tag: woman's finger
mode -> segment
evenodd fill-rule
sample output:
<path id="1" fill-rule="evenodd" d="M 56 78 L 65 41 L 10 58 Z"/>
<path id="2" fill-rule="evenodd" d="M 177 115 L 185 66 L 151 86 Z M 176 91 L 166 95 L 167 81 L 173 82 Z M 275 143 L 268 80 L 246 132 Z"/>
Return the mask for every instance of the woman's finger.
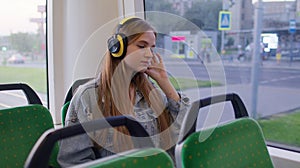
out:
<path id="1" fill-rule="evenodd" d="M 159 62 L 162 62 L 163 61 L 161 55 L 158 53 L 156 53 L 156 55 L 158 59 Z"/>
<path id="2" fill-rule="evenodd" d="M 153 58 L 151 59 L 155 62 L 153 63 L 159 63 L 159 59 L 157 58 L 157 54 L 155 53 L 153 53 Z"/>
<path id="3" fill-rule="evenodd" d="M 152 66 L 155 62 L 154 55 L 153 58 L 151 60 L 151 64 Z"/>

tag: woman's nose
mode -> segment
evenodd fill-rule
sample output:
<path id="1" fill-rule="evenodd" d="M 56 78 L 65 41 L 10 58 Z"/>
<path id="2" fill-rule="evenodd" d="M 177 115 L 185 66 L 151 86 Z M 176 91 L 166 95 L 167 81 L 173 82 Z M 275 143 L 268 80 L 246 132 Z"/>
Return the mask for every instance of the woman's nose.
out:
<path id="1" fill-rule="evenodd" d="M 153 52 L 151 48 L 146 48 L 146 51 L 145 56 L 148 57 L 153 57 Z"/>

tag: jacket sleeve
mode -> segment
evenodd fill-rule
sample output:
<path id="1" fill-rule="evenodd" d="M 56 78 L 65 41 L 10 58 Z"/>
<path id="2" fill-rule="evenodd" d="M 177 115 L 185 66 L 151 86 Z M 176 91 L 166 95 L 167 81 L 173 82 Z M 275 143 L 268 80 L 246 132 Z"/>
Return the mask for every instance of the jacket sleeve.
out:
<path id="1" fill-rule="evenodd" d="M 167 108 L 169 109 L 170 115 L 173 121 L 172 128 L 171 126 L 174 136 L 178 137 L 180 129 L 185 115 L 188 111 L 191 105 L 190 100 L 186 95 L 182 93 L 178 93 L 180 97 L 180 100 L 178 101 L 172 100 L 174 99 L 167 98 Z"/>
<path id="2" fill-rule="evenodd" d="M 185 115 L 188 111 L 189 110 L 191 105 L 189 97 L 188 97 L 184 94 L 180 92 L 177 92 L 180 98 L 180 100 L 178 101 L 176 101 L 166 96 L 165 95 L 162 90 L 160 89 L 161 94 L 163 94 L 164 96 L 164 101 L 167 109 L 169 110 L 171 119 L 173 122 L 171 126 L 174 138 L 178 137 L 180 131 L 181 125 L 183 121 Z M 150 81 L 153 85 L 155 88 L 159 88 L 158 86 L 151 81 Z"/>
<path id="3" fill-rule="evenodd" d="M 93 143 L 91 139 L 88 135 L 89 134 L 83 134 L 81 135 L 80 135 L 61 140 L 59 144 L 60 148 L 59 147 L 58 159 L 57 157 L 58 162 L 62 167 L 66 167 L 87 162 L 91 160 L 95 160 L 96 157 L 93 149 L 94 147 Z M 77 97 L 73 97 L 67 113 L 66 120 L 65 119 L 66 126 L 75 125 L 73 124 L 78 124 L 81 122 L 87 121 L 87 117 L 82 100 L 81 99 Z"/>

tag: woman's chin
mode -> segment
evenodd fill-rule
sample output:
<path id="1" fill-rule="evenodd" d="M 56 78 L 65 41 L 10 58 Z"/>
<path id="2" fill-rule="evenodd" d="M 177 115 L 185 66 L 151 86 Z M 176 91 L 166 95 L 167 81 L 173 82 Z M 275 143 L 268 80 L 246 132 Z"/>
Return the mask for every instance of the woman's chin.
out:
<path id="1" fill-rule="evenodd" d="M 147 69 L 147 67 L 142 67 L 138 69 L 138 73 L 139 72 L 145 73 Z"/>

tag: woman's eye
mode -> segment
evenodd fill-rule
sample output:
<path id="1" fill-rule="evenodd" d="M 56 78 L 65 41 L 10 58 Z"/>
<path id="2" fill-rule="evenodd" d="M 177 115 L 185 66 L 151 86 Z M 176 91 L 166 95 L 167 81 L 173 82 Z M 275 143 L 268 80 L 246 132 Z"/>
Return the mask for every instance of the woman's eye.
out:
<path id="1" fill-rule="evenodd" d="M 145 46 L 143 45 L 137 45 L 138 48 L 145 48 Z"/>

